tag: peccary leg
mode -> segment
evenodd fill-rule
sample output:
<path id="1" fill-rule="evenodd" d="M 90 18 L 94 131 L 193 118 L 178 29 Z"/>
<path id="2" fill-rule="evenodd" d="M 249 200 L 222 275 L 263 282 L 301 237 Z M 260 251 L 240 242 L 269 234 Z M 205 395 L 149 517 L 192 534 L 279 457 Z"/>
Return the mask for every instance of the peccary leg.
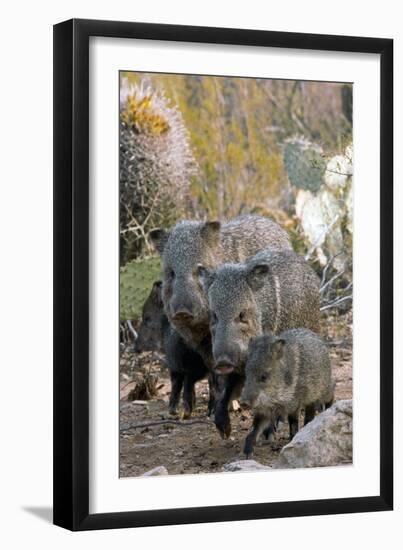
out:
<path id="1" fill-rule="evenodd" d="M 271 425 L 265 429 L 263 433 L 264 439 L 270 442 L 272 442 L 274 438 L 274 434 L 276 430 L 277 429 L 273 426 Z"/>
<path id="2" fill-rule="evenodd" d="M 299 427 L 299 411 L 297 411 L 297 412 L 288 416 L 290 432 L 290 441 L 295 436 L 298 431 Z"/>
<path id="3" fill-rule="evenodd" d="M 211 416 L 214 412 L 216 396 L 216 386 L 217 384 L 216 377 L 213 373 L 209 373 L 208 377 L 209 391 L 209 398 L 208 403 L 207 416 Z"/>
<path id="4" fill-rule="evenodd" d="M 228 409 L 230 400 L 239 395 L 244 380 L 243 377 L 236 373 L 232 373 L 227 376 L 223 392 L 220 397 L 217 399 L 215 409 L 215 424 L 222 438 L 225 439 L 229 437 L 231 432 L 231 426 Z"/>
<path id="5" fill-rule="evenodd" d="M 314 419 L 315 415 L 316 407 L 315 403 L 314 403 L 305 407 L 305 411 L 304 424 L 305 425 L 309 422 Z"/>
<path id="6" fill-rule="evenodd" d="M 334 402 L 334 399 L 333 399 L 330 401 L 325 403 L 325 406 L 324 404 L 325 409 L 326 409 L 332 406 Z"/>
<path id="7" fill-rule="evenodd" d="M 183 402 L 183 406 L 184 410 L 183 414 L 183 418 L 186 419 L 190 418 L 192 412 L 195 405 L 195 391 L 194 387 L 197 380 L 189 372 L 184 379 Z"/>
<path id="8" fill-rule="evenodd" d="M 258 439 L 262 433 L 267 431 L 271 426 L 270 420 L 266 417 L 258 415 L 254 417 L 252 431 L 248 435 L 245 440 L 244 449 L 244 453 L 247 459 L 251 457 L 253 454 L 254 447 Z"/>
<path id="9" fill-rule="evenodd" d="M 275 424 L 271 424 L 264 430 L 263 435 L 267 441 L 272 442 L 274 439 L 274 435 L 278 428 L 279 423 L 283 420 L 281 415 L 278 415 L 276 418 Z"/>
<path id="10" fill-rule="evenodd" d="M 177 410 L 178 404 L 184 380 L 184 376 L 183 373 L 175 371 L 170 371 L 171 381 L 171 393 L 169 403 L 169 413 L 172 415 L 177 415 Z"/>

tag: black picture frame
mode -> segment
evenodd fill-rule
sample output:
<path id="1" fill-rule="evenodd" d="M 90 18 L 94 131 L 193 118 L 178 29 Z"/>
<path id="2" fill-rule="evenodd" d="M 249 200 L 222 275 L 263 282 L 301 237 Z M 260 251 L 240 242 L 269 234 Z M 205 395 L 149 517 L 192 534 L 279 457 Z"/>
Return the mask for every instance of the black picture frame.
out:
<path id="1" fill-rule="evenodd" d="M 393 45 L 392 39 L 320 35 L 280 32 L 72 19 L 54 26 L 54 523 L 70 530 L 84 530 L 255 519 L 392 510 L 393 504 Z M 380 280 L 380 490 L 378 495 L 350 498 L 141 511 L 89 514 L 89 223 L 89 38 L 93 36 L 236 45 L 351 52 L 375 53 L 381 55 L 380 190 L 381 237 Z"/>

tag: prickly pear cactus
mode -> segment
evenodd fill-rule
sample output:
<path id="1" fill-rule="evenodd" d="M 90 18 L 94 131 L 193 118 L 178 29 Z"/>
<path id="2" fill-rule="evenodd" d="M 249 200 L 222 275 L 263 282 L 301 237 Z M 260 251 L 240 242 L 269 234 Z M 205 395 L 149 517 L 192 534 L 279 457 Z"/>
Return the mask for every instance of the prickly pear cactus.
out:
<path id="1" fill-rule="evenodd" d="M 302 138 L 293 138 L 286 141 L 283 152 L 284 165 L 287 172 L 290 184 L 300 189 L 308 190 L 314 193 L 318 191 L 322 183 L 322 179 L 324 175 L 326 167 L 326 162 L 324 158 L 322 148 Z"/>
<path id="2" fill-rule="evenodd" d="M 322 186 L 315 194 L 308 190 L 300 189 L 296 196 L 295 211 L 301 225 L 308 249 L 312 249 L 321 265 L 325 265 L 330 257 L 334 257 L 333 266 L 337 269 L 344 269 L 346 264 L 350 260 L 352 252 L 353 217 L 353 189 L 352 185 L 353 167 L 353 148 L 350 144 L 343 154 L 334 156 L 328 159 Z"/>
<path id="3" fill-rule="evenodd" d="M 152 257 L 147 259 L 137 260 L 133 260 L 120 269 L 120 321 L 141 319 L 142 307 L 151 290 L 153 283 L 157 280 L 161 279 L 161 262 L 159 257 Z"/>

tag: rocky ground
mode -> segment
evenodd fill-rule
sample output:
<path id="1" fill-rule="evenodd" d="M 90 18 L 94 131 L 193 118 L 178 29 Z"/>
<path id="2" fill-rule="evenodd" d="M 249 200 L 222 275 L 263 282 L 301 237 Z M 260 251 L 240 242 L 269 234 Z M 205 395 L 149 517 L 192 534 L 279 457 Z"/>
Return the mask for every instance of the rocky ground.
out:
<path id="1" fill-rule="evenodd" d="M 188 474 L 217 472 L 222 470 L 224 464 L 243 458 L 242 448 L 245 437 L 250 429 L 251 419 L 249 412 L 239 409 L 231 413 L 232 433 L 229 440 L 222 440 L 211 421 L 206 417 L 208 390 L 207 381 L 198 382 L 196 389 L 197 403 L 191 420 L 187 421 L 172 418 L 168 413 L 168 402 L 170 390 L 169 374 L 158 355 L 150 353 L 136 354 L 125 351 L 121 356 L 120 391 L 120 477 L 138 476 L 158 466 L 164 466 L 170 474 Z M 323 333 L 333 343 L 330 349 L 333 373 L 336 384 L 336 392 L 335 399 L 352 399 L 352 312 L 342 315 L 330 315 L 323 320 Z M 277 459 L 281 449 L 288 441 L 288 431 L 284 424 L 277 433 L 274 442 L 261 444 L 255 447 L 254 459 L 262 464 L 270 466 Z M 148 380 L 146 391 L 133 396 L 133 391 L 144 379 Z"/>

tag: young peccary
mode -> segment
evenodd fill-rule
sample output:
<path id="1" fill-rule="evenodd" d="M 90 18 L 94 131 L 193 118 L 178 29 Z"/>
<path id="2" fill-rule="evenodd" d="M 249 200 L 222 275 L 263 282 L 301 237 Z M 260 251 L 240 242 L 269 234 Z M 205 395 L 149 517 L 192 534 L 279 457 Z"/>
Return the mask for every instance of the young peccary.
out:
<path id="1" fill-rule="evenodd" d="M 228 411 L 228 403 L 239 395 L 244 379 L 244 369 L 250 339 L 269 331 L 278 333 L 291 328 L 304 327 L 315 331 L 319 329 L 320 302 L 319 279 L 316 274 L 304 259 L 291 251 L 280 251 L 266 250 L 260 252 L 246 262 L 238 264 L 225 264 L 216 271 L 204 274 L 204 283 L 207 289 L 211 314 L 212 347 L 215 372 L 226 376 L 225 390 L 216 402 L 215 415 L 216 426 L 223 435 L 228 437 L 231 429 Z"/>
<path id="2" fill-rule="evenodd" d="M 294 437 L 299 428 L 299 420 L 301 409 L 305 409 L 304 425 L 314 418 L 316 407 L 324 405 L 327 409 L 333 402 L 334 385 L 332 381 L 330 360 L 327 347 L 321 338 L 311 331 L 299 328 L 285 331 L 278 336 L 266 334 L 251 340 L 245 371 L 246 378 L 241 397 L 241 403 L 252 408 L 254 413 L 253 428 L 245 440 L 244 452 L 248 458 L 253 454 L 253 447 L 260 435 L 270 426 L 275 426 L 278 418 L 288 419 L 290 428 L 290 440 Z"/>
<path id="3" fill-rule="evenodd" d="M 215 221 L 208 222 L 182 221 L 169 231 L 155 230 L 151 232 L 151 237 L 156 248 L 162 257 L 163 267 L 163 287 L 162 294 L 166 314 L 170 322 L 188 345 L 199 352 L 209 368 L 213 367 L 209 326 L 209 306 L 206 294 L 201 283 L 201 275 L 204 269 L 214 269 L 225 262 L 241 262 L 252 256 L 257 252 L 268 247 L 275 249 L 292 249 L 287 233 L 275 222 L 267 218 L 249 215 L 240 217 L 226 224 Z"/>
<path id="4" fill-rule="evenodd" d="M 149 295 L 143 306 L 142 321 L 138 330 L 138 336 L 134 347 L 136 352 L 147 351 L 163 351 L 166 356 L 166 364 L 170 372 L 171 384 L 171 392 L 169 404 L 169 414 L 176 414 L 180 395 L 183 387 L 183 418 L 189 418 L 195 405 L 195 383 L 208 375 L 208 370 L 199 354 L 188 347 L 180 336 L 170 325 L 164 312 L 161 294 L 162 281 L 156 281 Z M 208 409 L 208 415 L 212 411 L 214 400 L 214 388 L 210 387 L 210 395 Z"/>

